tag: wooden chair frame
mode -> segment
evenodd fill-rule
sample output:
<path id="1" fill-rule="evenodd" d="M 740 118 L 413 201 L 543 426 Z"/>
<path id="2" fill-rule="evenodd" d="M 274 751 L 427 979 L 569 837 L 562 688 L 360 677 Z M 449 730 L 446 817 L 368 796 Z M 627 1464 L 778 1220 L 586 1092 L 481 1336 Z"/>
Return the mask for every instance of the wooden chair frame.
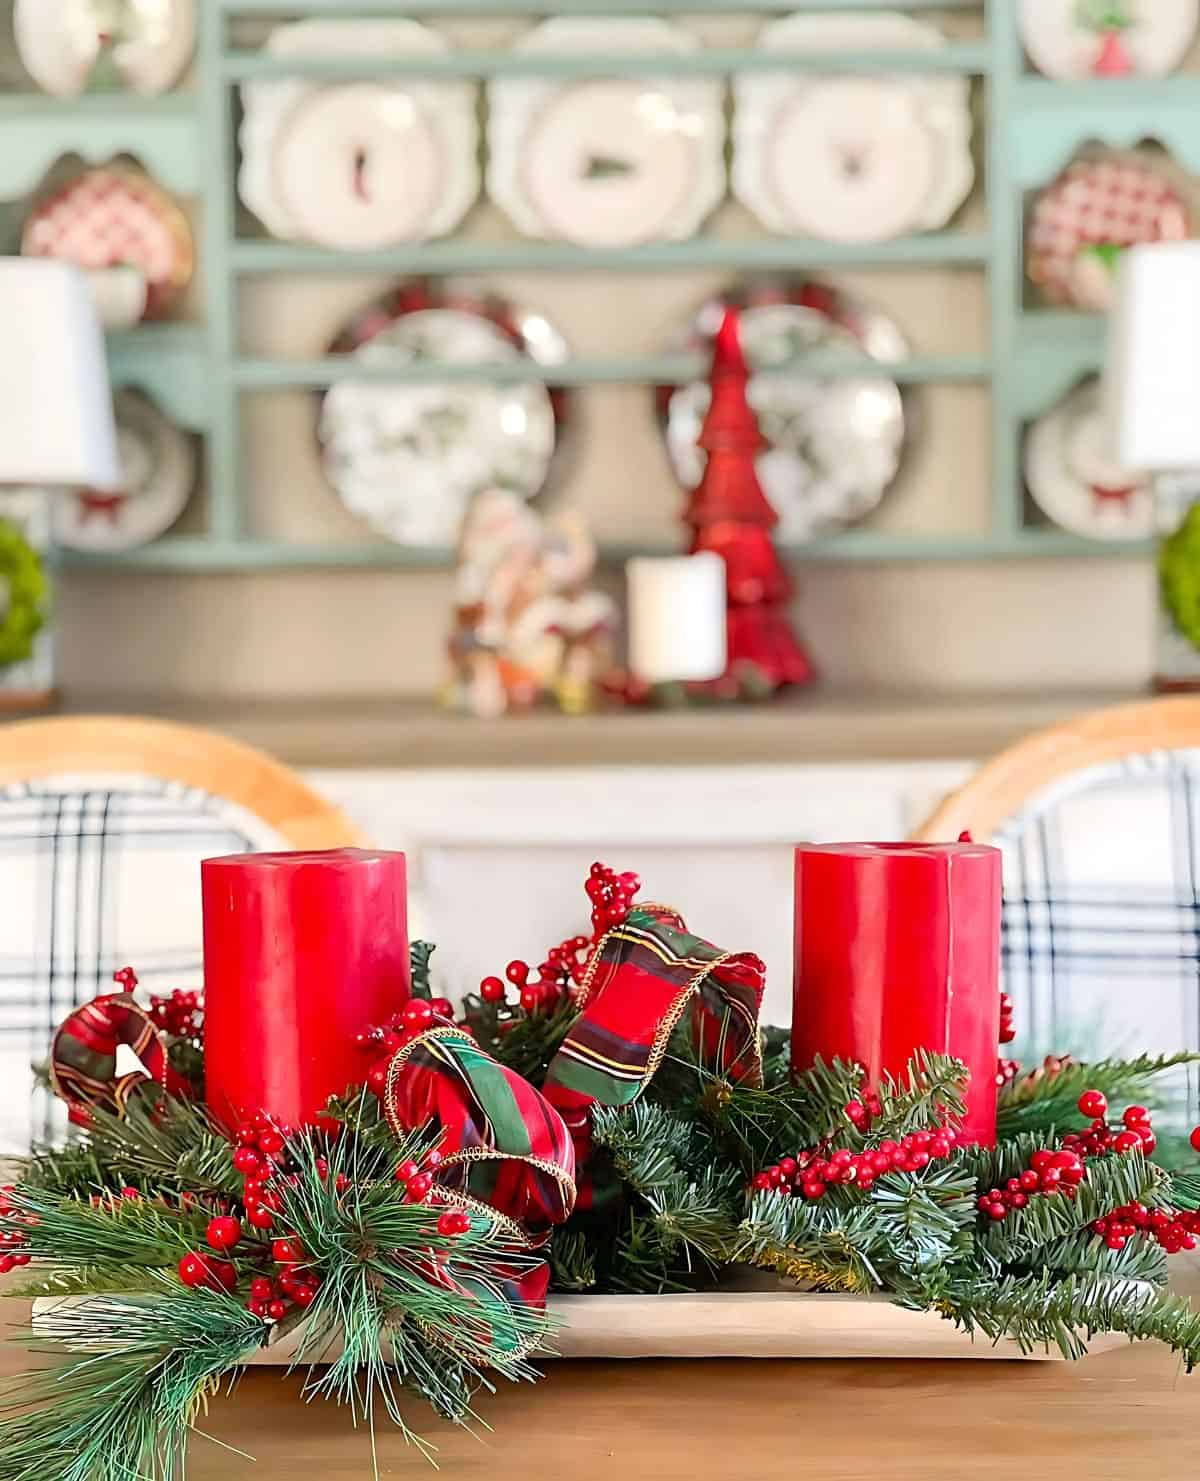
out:
<path id="1" fill-rule="evenodd" d="M 980 843 L 989 839 L 1001 825 L 1018 813 L 1026 801 L 1049 786 L 1083 770 L 1139 754 L 1200 747 L 1200 696 L 1177 696 L 1126 704 L 1087 713 L 1028 737 L 990 761 L 957 792 L 948 798 L 913 836 L 918 841 L 947 841 L 968 830 Z"/>
<path id="2" fill-rule="evenodd" d="M 15 723 L 0 728 L 0 785 L 72 774 L 136 774 L 186 784 L 242 807 L 275 829 L 288 845 L 297 849 L 359 846 L 366 840 L 340 810 L 323 799 L 296 774 L 260 751 L 203 729 L 152 720 L 108 717 L 55 717 Z"/>

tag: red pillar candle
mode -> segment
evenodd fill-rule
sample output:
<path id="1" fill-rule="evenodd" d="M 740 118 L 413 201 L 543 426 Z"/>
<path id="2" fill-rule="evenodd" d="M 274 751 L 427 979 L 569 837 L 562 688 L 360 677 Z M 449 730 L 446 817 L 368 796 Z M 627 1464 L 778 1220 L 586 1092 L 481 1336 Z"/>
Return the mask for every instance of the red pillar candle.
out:
<path id="1" fill-rule="evenodd" d="M 792 1061 L 796 1070 L 808 1068 L 817 1056 L 860 1062 L 872 1081 L 885 1073 L 900 1075 L 915 1050 L 922 1048 L 960 1058 L 970 1071 L 964 1138 L 987 1145 L 995 1143 L 999 1022 L 999 948 L 1002 857 L 996 848 L 966 843 L 941 845 L 849 844 L 797 848 L 795 856 L 795 917 Z"/>
<path id="2" fill-rule="evenodd" d="M 368 1064 L 355 1044 L 355 1035 L 402 1010 L 411 993 L 404 854 L 342 849 L 330 851 L 246 854 L 208 859 L 202 863 L 204 932 L 206 1097 L 209 1108 L 227 1127 L 260 1109 L 293 1126 L 311 1122 L 331 1098 L 364 1081 Z"/>

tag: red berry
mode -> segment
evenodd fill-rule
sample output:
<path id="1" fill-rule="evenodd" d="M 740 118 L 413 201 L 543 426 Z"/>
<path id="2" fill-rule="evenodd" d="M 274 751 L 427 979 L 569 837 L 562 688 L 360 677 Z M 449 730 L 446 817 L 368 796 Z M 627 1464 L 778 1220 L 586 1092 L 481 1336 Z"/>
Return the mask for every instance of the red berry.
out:
<path id="1" fill-rule="evenodd" d="M 209 1222 L 206 1233 L 206 1241 L 214 1250 L 224 1251 L 234 1248 L 242 1237 L 242 1227 L 238 1218 L 230 1216 L 220 1216 L 214 1218 Z"/>
<path id="2" fill-rule="evenodd" d="M 436 1169 L 442 1165 L 445 1159 L 443 1153 L 435 1147 L 426 1155 L 424 1160 L 426 1168 L 432 1171 Z"/>
<path id="3" fill-rule="evenodd" d="M 284 1139 L 276 1130 L 267 1130 L 258 1135 L 258 1146 L 262 1153 L 269 1157 L 278 1157 L 285 1147 Z"/>
<path id="4" fill-rule="evenodd" d="M 797 1171 L 797 1163 L 795 1158 L 789 1157 L 785 1157 L 780 1160 L 779 1167 L 781 1172 L 785 1177 L 790 1178 L 794 1177 Z"/>
<path id="5" fill-rule="evenodd" d="M 375 1095 L 382 1097 L 386 1092 L 389 1070 L 389 1061 L 380 1061 L 369 1069 L 366 1079 L 367 1086 Z"/>
<path id="6" fill-rule="evenodd" d="M 274 1322 L 281 1321 L 287 1314 L 288 1306 L 286 1302 L 281 1299 L 276 1298 L 267 1305 L 266 1312 L 267 1316 Z"/>
<path id="7" fill-rule="evenodd" d="M 251 1282 L 249 1290 L 250 1300 L 264 1303 L 272 1299 L 274 1292 L 273 1282 L 264 1277 L 256 1277 Z"/>
<path id="8" fill-rule="evenodd" d="M 1192 1147 L 1197 1153 L 1200 1153 L 1200 1125 L 1192 1130 L 1189 1140 Z"/>
<path id="9" fill-rule="evenodd" d="M 990 1219 L 997 1222 L 1003 1221 L 1007 1216 L 1008 1211 L 1006 1205 L 1001 1202 L 993 1202 L 988 1205 L 987 1212 Z"/>
<path id="10" fill-rule="evenodd" d="M 1144 1155 L 1149 1156 L 1153 1153 L 1157 1145 L 1156 1135 L 1146 1127 L 1139 1130 L 1135 1130 L 1134 1134 L 1140 1137 L 1141 1148 Z"/>
<path id="11" fill-rule="evenodd" d="M 294 1298 L 297 1290 L 308 1284 L 307 1276 L 296 1267 L 288 1265 L 282 1272 L 278 1282 L 280 1290 L 287 1296 Z"/>
<path id="12" fill-rule="evenodd" d="M 1035 1191 L 1039 1187 L 1040 1179 L 1037 1171 L 1031 1168 L 1023 1171 L 1019 1176 L 1019 1182 L 1022 1189 L 1028 1191 Z"/>
<path id="13" fill-rule="evenodd" d="M 1134 1105 L 1127 1108 L 1123 1113 L 1122 1120 L 1125 1127 L 1131 1130 L 1137 1130 L 1145 1126 L 1149 1126 L 1151 1122 L 1151 1114 L 1145 1106 Z"/>
<path id="14" fill-rule="evenodd" d="M 257 1176 L 261 1174 L 262 1166 L 259 1157 L 250 1146 L 242 1146 L 235 1150 L 232 1160 L 234 1168 L 239 1172 L 247 1176 Z"/>
<path id="15" fill-rule="evenodd" d="M 517 959 L 510 962 L 505 969 L 505 974 L 509 982 L 518 987 L 523 987 L 528 979 L 530 970 L 528 964 L 523 961 Z"/>
<path id="16" fill-rule="evenodd" d="M 430 1006 L 435 1016 L 441 1018 L 452 1021 L 454 1017 L 454 1008 L 450 1000 L 443 997 L 438 997 L 430 1000 Z"/>
<path id="17" fill-rule="evenodd" d="M 406 1005 L 403 1014 L 403 1021 L 406 1029 L 413 1033 L 423 1031 L 432 1025 L 434 1017 L 434 1011 L 429 1001 L 414 999 Z"/>
<path id="18" fill-rule="evenodd" d="M 209 1259 L 207 1263 L 210 1271 L 210 1279 L 208 1283 L 215 1288 L 219 1288 L 231 1294 L 236 1289 L 238 1276 L 235 1265 L 229 1261 L 217 1259 Z"/>
<path id="19" fill-rule="evenodd" d="M 452 1237 L 466 1231 L 471 1225 L 468 1217 L 465 1226 L 463 1222 L 463 1210 L 453 1209 L 440 1214 L 437 1225 L 438 1232 L 444 1236 Z"/>
<path id="20" fill-rule="evenodd" d="M 418 1173 L 407 1182 L 407 1193 L 411 1202 L 423 1202 L 428 1195 L 433 1185 L 433 1180 L 431 1175 L 427 1173 Z"/>
<path id="21" fill-rule="evenodd" d="M 250 1122 L 243 1122 L 236 1128 L 235 1137 L 238 1144 L 245 1146 L 253 1146 L 257 1140 L 257 1130 Z"/>
<path id="22" fill-rule="evenodd" d="M 395 1172 L 395 1180 L 406 1183 L 418 1174 L 419 1170 L 418 1164 L 413 1159 L 407 1159 L 398 1165 Z"/>
<path id="23" fill-rule="evenodd" d="M 525 1013 L 530 1015 L 536 1013 L 541 1006 L 543 1001 L 542 996 L 535 985 L 522 988 L 519 995 L 520 1006 Z"/>
<path id="24" fill-rule="evenodd" d="M 506 990 L 504 982 L 500 978 L 490 975 L 482 980 L 480 986 L 480 996 L 485 1002 L 498 1003 L 504 1000 Z"/>
<path id="25" fill-rule="evenodd" d="M 179 1262 L 178 1273 L 180 1281 L 188 1288 L 198 1288 L 207 1282 L 210 1274 L 207 1260 L 202 1255 L 193 1252 L 184 1255 Z"/>
<path id="26" fill-rule="evenodd" d="M 311 1284 L 297 1287 L 292 1297 L 293 1302 L 301 1309 L 308 1309 L 316 1299 L 317 1291 Z"/>
<path id="27" fill-rule="evenodd" d="M 1136 1133 L 1128 1130 L 1119 1134 L 1114 1141 L 1114 1148 L 1117 1153 L 1124 1154 L 1141 1147 L 1141 1137 Z"/>
<path id="28" fill-rule="evenodd" d="M 1108 1107 L 1108 1101 L 1101 1091 L 1094 1089 L 1089 1089 L 1082 1093 L 1077 1103 L 1080 1114 L 1090 1119 L 1100 1118 L 1106 1114 Z"/>
<path id="29" fill-rule="evenodd" d="M 844 1113 L 851 1122 L 856 1124 L 868 1119 L 867 1109 L 861 1101 L 853 1100 L 844 1105 Z"/>
<path id="30" fill-rule="evenodd" d="M 274 1239 L 272 1243 L 272 1257 L 277 1264 L 284 1265 L 294 1265 L 302 1263 L 306 1257 L 300 1239 L 288 1236 Z"/>
<path id="31" fill-rule="evenodd" d="M 802 1191 L 806 1198 L 813 1200 L 821 1198 L 827 1190 L 826 1183 L 818 1179 L 804 1181 Z"/>

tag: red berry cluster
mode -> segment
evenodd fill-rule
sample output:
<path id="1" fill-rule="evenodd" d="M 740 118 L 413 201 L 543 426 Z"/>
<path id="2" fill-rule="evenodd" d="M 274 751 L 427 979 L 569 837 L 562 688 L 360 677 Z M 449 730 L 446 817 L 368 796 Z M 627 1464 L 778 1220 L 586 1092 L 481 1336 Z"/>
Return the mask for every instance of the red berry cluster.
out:
<path id="1" fill-rule="evenodd" d="M 166 996 L 152 996 L 150 1000 L 149 1015 L 155 1026 L 172 1037 L 195 1040 L 201 1036 L 203 1019 L 203 1001 L 199 992 L 177 990 Z"/>
<path id="2" fill-rule="evenodd" d="M 1064 1147 L 1078 1150 L 1083 1157 L 1096 1157 L 1112 1153 L 1123 1154 L 1139 1149 L 1148 1157 L 1157 1145 L 1148 1108 L 1136 1105 L 1129 1107 L 1123 1112 L 1121 1129 L 1111 1127 L 1106 1119 L 1108 1106 L 1105 1096 L 1098 1090 L 1087 1090 L 1080 1097 L 1077 1105 L 1081 1114 L 1092 1119 L 1088 1130 L 1083 1133 L 1069 1133 L 1063 1139 Z"/>
<path id="3" fill-rule="evenodd" d="M 505 969 L 505 978 L 518 989 L 520 1007 L 527 1015 L 550 1014 L 557 1010 L 573 987 L 582 983 L 592 951 L 606 931 L 625 920 L 641 885 L 639 877 L 632 872 L 618 873 L 600 862 L 594 862 L 584 887 L 591 904 L 592 936 L 577 935 L 567 938 L 547 952 L 546 958 L 538 966 L 536 980 L 528 963 L 519 959 L 511 961 Z M 487 976 L 480 981 L 479 996 L 484 1002 L 497 1006 L 505 1004 L 507 988 L 499 976 Z"/>
<path id="4" fill-rule="evenodd" d="M 243 1198 L 247 1221 L 253 1228 L 263 1231 L 271 1229 L 282 1206 L 281 1194 L 269 1186 L 273 1178 L 281 1172 L 286 1162 L 286 1143 L 288 1129 L 274 1121 L 264 1113 L 259 1112 L 253 1118 L 240 1124 L 235 1131 L 236 1146 L 232 1158 L 233 1166 L 244 1177 Z"/>
<path id="5" fill-rule="evenodd" d="M 641 885 L 639 877 L 633 872 L 618 873 L 602 863 L 593 862 L 585 886 L 585 891 L 592 906 L 591 923 L 597 936 L 625 921 Z"/>
<path id="6" fill-rule="evenodd" d="M 845 1114 L 857 1131 L 864 1135 L 868 1133 L 872 1121 L 882 1115 L 882 1105 L 877 1092 L 873 1087 L 868 1086 L 863 1089 L 861 1099 L 849 1101 L 843 1108 Z"/>
<path id="7" fill-rule="evenodd" d="M 996 1085 L 998 1089 L 1002 1089 L 1017 1077 L 1020 1071 L 1020 1062 L 1013 1059 L 1000 1058 L 997 1062 Z"/>
<path id="8" fill-rule="evenodd" d="M 1109 1249 L 1116 1251 L 1123 1249 L 1131 1238 L 1138 1234 L 1153 1238 L 1168 1255 L 1194 1250 L 1197 1244 L 1196 1235 L 1200 1235 L 1200 1211 L 1190 1212 L 1161 1207 L 1150 1210 L 1138 1201 L 1118 1208 L 1091 1225 L 1091 1231 L 1104 1240 Z"/>
<path id="9" fill-rule="evenodd" d="M 1016 1036 L 1014 1008 L 1011 1000 L 1007 993 L 1001 992 L 1000 997 L 1000 1017 L 999 1040 L 1001 1045 L 1013 1042 Z"/>
<path id="10" fill-rule="evenodd" d="M 377 1096 L 382 1096 L 386 1088 L 389 1063 L 396 1052 L 407 1041 L 440 1023 L 451 1024 L 455 1021 L 453 1006 L 447 998 L 411 999 L 399 1013 L 392 1016 L 384 1025 L 372 1028 L 358 1034 L 355 1042 L 360 1051 L 374 1060 L 366 1076 L 367 1085 Z"/>
<path id="11" fill-rule="evenodd" d="M 992 1220 L 1000 1223 L 1013 1211 L 1026 1207 L 1031 1195 L 1063 1193 L 1073 1198 L 1075 1188 L 1086 1179 L 1086 1169 L 1079 1153 L 1065 1148 L 1061 1150 L 1039 1149 L 1033 1153 L 1027 1167 L 1017 1176 L 1008 1179 L 1004 1188 L 993 1188 L 978 1199 L 978 1208 Z"/>
<path id="12" fill-rule="evenodd" d="M 399 1163 L 394 1172 L 394 1179 L 405 1186 L 407 1202 L 422 1203 L 427 1201 L 433 1188 L 435 1175 L 444 1162 L 444 1154 L 436 1147 L 425 1154 L 422 1163 L 410 1158 Z"/>
<path id="13" fill-rule="evenodd" d="M 789 1196 L 796 1194 L 811 1200 L 821 1199 L 832 1185 L 853 1185 L 866 1192 L 878 1178 L 888 1172 L 918 1172 L 932 1161 L 950 1156 L 957 1142 L 957 1134 L 951 1127 L 942 1127 L 935 1131 L 917 1131 L 898 1140 L 885 1139 L 875 1148 L 856 1153 L 846 1148 L 803 1151 L 794 1157 L 788 1156 L 755 1175 L 750 1186 L 754 1192 L 776 1192 Z"/>
<path id="14" fill-rule="evenodd" d="M 16 1268 L 29 1265 L 31 1257 L 25 1249 L 27 1235 L 18 1227 L 21 1223 L 30 1224 L 34 1217 L 30 1215 L 23 1215 L 13 1208 L 10 1197 L 14 1190 L 13 1185 L 0 1186 L 0 1221 L 4 1222 L 0 1230 L 0 1275 L 6 1275 Z"/>
<path id="15" fill-rule="evenodd" d="M 280 1271 L 274 1279 L 259 1275 L 251 1281 L 247 1308 L 254 1315 L 272 1322 L 281 1321 L 293 1307 L 307 1309 L 316 1298 L 320 1285 L 320 1279 L 315 1270 L 303 1268 L 307 1257 L 300 1241 L 293 1237 L 282 1237 L 272 1240 L 272 1259 Z"/>

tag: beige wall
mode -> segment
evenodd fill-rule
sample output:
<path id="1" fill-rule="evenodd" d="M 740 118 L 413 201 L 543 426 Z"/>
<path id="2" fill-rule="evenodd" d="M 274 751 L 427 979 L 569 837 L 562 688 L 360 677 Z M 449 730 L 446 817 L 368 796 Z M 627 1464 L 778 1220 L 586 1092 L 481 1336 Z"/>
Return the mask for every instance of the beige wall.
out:
<path id="1" fill-rule="evenodd" d="M 439 674 L 450 582 L 443 573 L 297 571 L 270 575 L 204 576 L 74 573 L 64 579 L 60 605 L 63 684 L 79 699 L 111 692 L 248 696 L 419 693 L 431 689 Z M 830 682 L 842 686 L 953 688 L 1117 687 L 1142 683 L 1151 671 L 1153 615 L 1151 577 L 1137 562 L 804 567 L 797 613 Z M 574 400 L 575 449 L 566 478 L 550 496 L 580 506 L 601 540 L 660 543 L 676 536 L 679 494 L 666 463 L 647 390 L 634 387 L 580 391 Z M 980 531 L 986 523 L 989 494 L 988 407 L 984 388 L 924 388 L 905 473 L 876 518 L 877 527 L 925 533 Z M 719 274 L 599 277 L 514 274 L 489 278 L 488 286 L 551 315 L 580 355 L 660 350 L 703 298 L 729 278 Z M 246 399 L 243 463 L 255 532 L 284 539 L 319 542 L 361 541 L 367 533 L 344 511 L 322 478 L 314 438 L 315 399 L 307 394 L 280 393 Z M 987 344 L 986 291 L 981 273 L 841 273 L 832 279 L 895 316 L 917 352 L 980 350 Z M 241 339 L 247 353 L 319 356 L 345 318 L 383 286 L 381 278 L 315 277 L 247 283 L 241 302 Z M 698 28 L 715 44 L 749 42 L 750 23 L 709 23 Z M 508 229 L 497 213 L 481 205 L 467 227 L 475 236 L 504 236 Z M 718 234 L 753 233 L 753 224 L 728 205 L 711 225 Z M 946 28 L 967 33 L 979 22 L 959 15 Z M 491 28 L 465 36 L 473 44 L 504 32 Z M 964 220 L 978 224 L 983 207 L 975 200 Z"/>

